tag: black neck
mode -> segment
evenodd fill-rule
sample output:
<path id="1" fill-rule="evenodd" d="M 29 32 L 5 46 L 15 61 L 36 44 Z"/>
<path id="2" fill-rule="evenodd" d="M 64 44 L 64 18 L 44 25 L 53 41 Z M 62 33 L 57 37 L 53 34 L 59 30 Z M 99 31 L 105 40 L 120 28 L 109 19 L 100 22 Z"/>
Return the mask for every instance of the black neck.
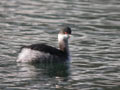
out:
<path id="1" fill-rule="evenodd" d="M 59 45 L 60 50 L 64 52 L 66 56 L 67 55 L 68 57 L 69 53 L 68 42 L 69 41 L 61 41 L 60 40 Z"/>

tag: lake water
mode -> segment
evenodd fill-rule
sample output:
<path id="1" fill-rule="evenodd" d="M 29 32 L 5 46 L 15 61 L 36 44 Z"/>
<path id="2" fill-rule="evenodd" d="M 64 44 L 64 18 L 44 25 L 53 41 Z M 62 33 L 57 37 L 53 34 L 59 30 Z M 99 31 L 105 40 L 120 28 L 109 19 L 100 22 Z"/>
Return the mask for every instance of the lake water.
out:
<path id="1" fill-rule="evenodd" d="M 120 0 L 1 0 L 0 3 L 0 89 L 3 90 L 120 90 Z M 62 26 L 70 26 L 72 29 L 72 36 L 69 43 L 70 45 L 71 60 L 69 64 L 44 64 L 36 65 L 22 64 L 16 63 L 17 54 L 21 45 L 27 45 L 35 43 L 46 43 L 56 47 L 58 47 L 57 38 L 57 34 Z"/>

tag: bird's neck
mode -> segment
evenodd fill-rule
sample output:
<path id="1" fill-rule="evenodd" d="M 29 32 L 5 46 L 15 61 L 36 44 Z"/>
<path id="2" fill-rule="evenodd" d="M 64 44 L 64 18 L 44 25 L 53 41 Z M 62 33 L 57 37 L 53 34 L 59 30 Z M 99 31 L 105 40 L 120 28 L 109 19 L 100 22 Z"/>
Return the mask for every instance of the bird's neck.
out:
<path id="1" fill-rule="evenodd" d="M 59 46 L 60 50 L 64 52 L 68 57 L 69 55 L 69 50 L 68 41 L 61 40 L 60 42 L 59 40 Z"/>
<path id="2" fill-rule="evenodd" d="M 69 56 L 69 52 L 68 41 L 68 35 L 60 34 L 58 34 L 58 41 L 60 50 L 64 52 L 65 56 L 69 57 L 67 56 Z"/>

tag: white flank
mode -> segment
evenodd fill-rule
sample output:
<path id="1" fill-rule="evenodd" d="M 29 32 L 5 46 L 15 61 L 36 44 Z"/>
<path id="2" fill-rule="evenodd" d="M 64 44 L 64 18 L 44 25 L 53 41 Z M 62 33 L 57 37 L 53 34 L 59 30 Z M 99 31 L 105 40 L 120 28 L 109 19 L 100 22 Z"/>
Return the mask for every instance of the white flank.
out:
<path id="1" fill-rule="evenodd" d="M 18 57 L 17 62 L 30 62 L 34 61 L 38 59 L 43 59 L 50 56 L 49 54 L 42 52 L 40 52 L 36 50 L 32 50 L 27 48 L 23 48 L 19 54 Z"/>

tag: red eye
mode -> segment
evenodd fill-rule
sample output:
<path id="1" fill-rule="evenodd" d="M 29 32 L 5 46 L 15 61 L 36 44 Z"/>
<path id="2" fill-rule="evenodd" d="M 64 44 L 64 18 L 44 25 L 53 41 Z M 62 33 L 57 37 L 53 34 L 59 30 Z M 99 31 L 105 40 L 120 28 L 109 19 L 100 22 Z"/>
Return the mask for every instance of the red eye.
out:
<path id="1" fill-rule="evenodd" d="M 68 34 L 66 31 L 65 34 Z"/>

